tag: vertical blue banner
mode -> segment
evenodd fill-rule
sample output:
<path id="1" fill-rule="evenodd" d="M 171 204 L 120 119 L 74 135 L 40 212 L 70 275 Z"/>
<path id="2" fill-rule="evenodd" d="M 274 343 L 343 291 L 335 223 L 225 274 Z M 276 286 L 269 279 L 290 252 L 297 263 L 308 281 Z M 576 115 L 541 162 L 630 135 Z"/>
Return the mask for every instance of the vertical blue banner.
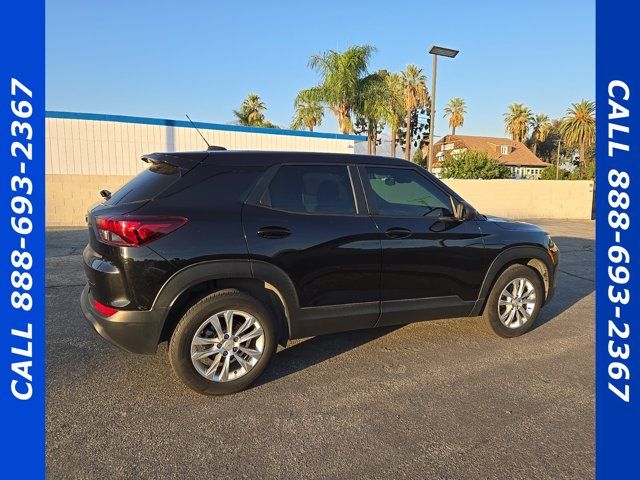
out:
<path id="1" fill-rule="evenodd" d="M 635 0 L 597 0 L 596 65 L 596 124 L 597 147 L 596 204 L 596 479 L 640 478 L 640 287 L 640 141 L 640 66 L 637 59 L 640 48 L 638 4 Z"/>
<path id="2" fill-rule="evenodd" d="M 0 99 L 0 203 L 0 431 L 2 436 L 0 454 L 0 477 L 5 478 L 43 478 L 45 474 L 45 361 L 44 208 L 45 179 L 44 122 L 44 55 L 45 9 L 44 0 L 7 0 L 0 6 Z"/>

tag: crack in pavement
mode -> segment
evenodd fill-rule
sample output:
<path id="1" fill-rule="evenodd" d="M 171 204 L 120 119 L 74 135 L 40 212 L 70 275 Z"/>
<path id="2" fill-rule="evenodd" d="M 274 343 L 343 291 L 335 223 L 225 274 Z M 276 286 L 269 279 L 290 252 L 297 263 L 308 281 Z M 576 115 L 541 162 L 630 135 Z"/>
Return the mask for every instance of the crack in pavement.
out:
<path id="1" fill-rule="evenodd" d="M 585 277 L 575 274 L 568 272 L 564 270 L 560 269 L 560 272 L 576 278 L 595 283 L 595 280 L 590 278 Z"/>

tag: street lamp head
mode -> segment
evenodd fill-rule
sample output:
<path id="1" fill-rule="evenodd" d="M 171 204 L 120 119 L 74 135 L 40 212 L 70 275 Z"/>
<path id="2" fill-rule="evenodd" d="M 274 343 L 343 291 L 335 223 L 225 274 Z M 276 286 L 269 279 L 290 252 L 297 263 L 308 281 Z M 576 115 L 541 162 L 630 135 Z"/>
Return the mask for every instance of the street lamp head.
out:
<path id="1" fill-rule="evenodd" d="M 448 57 L 450 58 L 454 58 L 459 52 L 458 50 L 451 49 L 443 47 L 437 46 L 432 46 L 430 50 L 429 51 L 430 54 Z"/>
<path id="2" fill-rule="evenodd" d="M 454 58 L 460 51 L 433 45 L 429 51 L 429 53 L 433 55 L 433 68 L 432 77 L 431 100 L 430 125 L 429 130 L 429 146 L 428 169 L 431 172 L 434 156 L 435 107 L 436 89 L 437 65 L 437 57 L 440 56 Z"/>

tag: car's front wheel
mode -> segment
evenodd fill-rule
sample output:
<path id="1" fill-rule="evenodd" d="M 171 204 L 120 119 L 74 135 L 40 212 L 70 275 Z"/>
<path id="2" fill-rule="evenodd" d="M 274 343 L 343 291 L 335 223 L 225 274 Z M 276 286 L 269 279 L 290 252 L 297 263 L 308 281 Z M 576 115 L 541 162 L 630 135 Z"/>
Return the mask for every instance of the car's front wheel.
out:
<path id="1" fill-rule="evenodd" d="M 484 309 L 484 316 L 497 335 L 507 338 L 521 335 L 530 329 L 535 321 L 544 301 L 544 288 L 541 280 L 537 273 L 532 268 L 518 264 L 507 267 L 496 281 L 491 291 Z"/>
<path id="2" fill-rule="evenodd" d="M 188 387 L 200 393 L 212 395 L 230 394 L 243 390 L 256 380 L 267 366 L 276 349 L 276 331 L 273 316 L 258 300 L 235 289 L 224 289 L 211 294 L 198 301 L 183 315 L 172 335 L 169 346 L 169 359 L 174 372 Z"/>

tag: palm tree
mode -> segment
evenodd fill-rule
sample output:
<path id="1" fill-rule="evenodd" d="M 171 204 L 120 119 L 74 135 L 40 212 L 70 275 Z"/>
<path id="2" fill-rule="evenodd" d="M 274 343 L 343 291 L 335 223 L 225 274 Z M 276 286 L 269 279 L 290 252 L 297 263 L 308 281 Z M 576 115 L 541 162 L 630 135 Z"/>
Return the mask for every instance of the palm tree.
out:
<path id="1" fill-rule="evenodd" d="M 533 152 L 535 156 L 537 151 L 537 146 L 539 142 L 544 142 L 548 136 L 551 129 L 551 124 L 549 116 L 545 114 L 537 114 L 533 120 L 532 125 L 532 133 L 531 138 L 533 142 Z"/>
<path id="2" fill-rule="evenodd" d="M 338 117 L 338 128 L 341 133 L 353 133 L 351 114 L 358 101 L 363 79 L 367 74 L 369 60 L 375 51 L 374 47 L 367 45 L 350 47 L 342 53 L 332 50 L 319 55 L 311 56 L 309 66 L 318 72 L 321 80 L 320 85 L 300 92 L 308 98 L 325 104 Z"/>
<path id="3" fill-rule="evenodd" d="M 529 127 L 533 120 L 533 115 L 529 107 L 526 107 L 524 104 L 514 103 L 508 106 L 509 111 L 504 114 L 506 129 L 506 133 L 510 135 L 513 140 L 522 142 L 526 137 Z"/>
<path id="4" fill-rule="evenodd" d="M 363 78 L 360 83 L 359 92 L 356 104 L 354 106 L 354 112 L 361 125 L 366 128 L 367 135 L 368 153 L 376 155 L 377 151 L 378 129 L 383 127 L 385 116 L 387 100 L 386 97 L 387 78 L 390 74 L 385 70 L 380 70 Z"/>
<path id="5" fill-rule="evenodd" d="M 295 115 L 290 127 L 295 130 L 306 128 L 310 131 L 321 124 L 324 114 L 324 110 L 321 104 L 317 101 L 300 92 L 294 101 Z"/>
<path id="6" fill-rule="evenodd" d="M 249 94 L 243 101 L 239 110 L 234 110 L 234 114 L 241 125 L 250 126 L 256 126 L 260 125 L 264 122 L 265 118 L 263 113 L 266 109 L 266 105 L 262 101 L 259 95 L 255 94 Z"/>
<path id="7" fill-rule="evenodd" d="M 444 117 L 449 117 L 449 125 L 451 129 L 451 134 L 455 136 L 457 127 L 462 127 L 464 122 L 464 116 L 467 112 L 466 111 L 466 103 L 462 98 L 456 97 L 450 100 L 450 101 L 444 109 Z"/>
<path id="8" fill-rule="evenodd" d="M 574 103 L 568 108 L 560 126 L 560 130 L 564 143 L 570 146 L 578 146 L 579 150 L 579 155 L 580 177 L 582 178 L 583 169 L 586 162 L 585 153 L 586 147 L 591 146 L 595 140 L 595 102 L 582 99 L 579 103 Z"/>
<path id="9" fill-rule="evenodd" d="M 404 92 L 401 74 L 393 73 L 386 76 L 385 81 L 385 92 L 384 97 L 385 101 L 383 107 L 383 118 L 390 128 L 391 156 L 395 157 L 397 142 L 397 137 L 399 129 L 403 121 L 405 112 L 404 107 Z"/>
<path id="10" fill-rule="evenodd" d="M 411 160 L 411 117 L 414 110 L 426 106 L 428 102 L 428 93 L 426 85 L 426 78 L 422 73 L 422 69 L 414 65 L 407 65 L 406 70 L 401 73 L 406 121 L 405 160 Z"/>

